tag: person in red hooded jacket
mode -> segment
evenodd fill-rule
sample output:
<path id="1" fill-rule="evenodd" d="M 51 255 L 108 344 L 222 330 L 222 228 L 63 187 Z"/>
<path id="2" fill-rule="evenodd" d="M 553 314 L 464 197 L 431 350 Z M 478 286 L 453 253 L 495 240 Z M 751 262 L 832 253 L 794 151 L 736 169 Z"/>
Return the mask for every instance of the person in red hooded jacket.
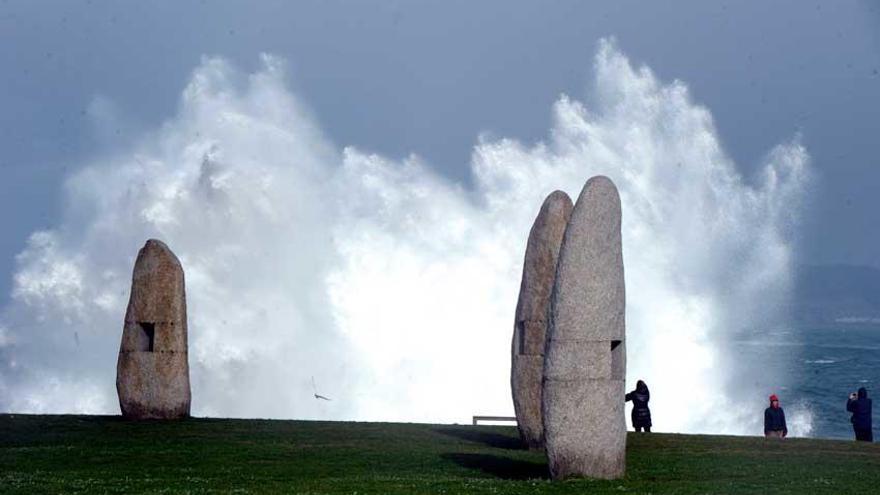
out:
<path id="1" fill-rule="evenodd" d="M 764 431 L 765 437 L 783 438 L 787 436 L 787 429 L 785 417 L 783 409 L 780 407 L 778 397 L 774 394 L 769 397 L 770 405 L 765 411 L 764 418 Z"/>

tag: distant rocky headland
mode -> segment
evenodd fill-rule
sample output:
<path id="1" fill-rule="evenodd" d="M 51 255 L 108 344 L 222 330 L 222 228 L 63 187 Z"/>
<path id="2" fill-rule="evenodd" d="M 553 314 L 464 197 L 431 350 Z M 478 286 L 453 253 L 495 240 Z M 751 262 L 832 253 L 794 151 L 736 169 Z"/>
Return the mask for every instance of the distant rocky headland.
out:
<path id="1" fill-rule="evenodd" d="M 796 268 L 794 293 L 792 299 L 792 314 L 795 323 L 802 325 L 872 325 L 880 327 L 880 269 L 869 266 L 845 265 L 801 265 Z"/>

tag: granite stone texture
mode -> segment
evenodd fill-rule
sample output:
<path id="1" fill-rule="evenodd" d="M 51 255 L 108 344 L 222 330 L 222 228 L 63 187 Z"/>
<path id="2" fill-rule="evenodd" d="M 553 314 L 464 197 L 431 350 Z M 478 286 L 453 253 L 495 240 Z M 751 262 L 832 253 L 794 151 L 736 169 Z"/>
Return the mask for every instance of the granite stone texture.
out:
<path id="1" fill-rule="evenodd" d="M 130 419 L 172 419 L 186 417 L 190 414 L 191 396 L 188 361 L 187 323 L 184 273 L 178 258 L 163 242 L 150 239 L 139 252 L 134 266 L 130 299 L 126 312 L 117 366 L 117 391 L 123 416 Z"/>
<path id="2" fill-rule="evenodd" d="M 608 479 L 620 478 L 624 475 L 626 434 L 624 407 L 626 358 L 625 349 L 625 294 L 621 236 L 621 205 L 617 189 L 609 178 L 598 176 L 590 179 L 585 185 L 575 205 L 562 241 L 550 304 L 548 332 L 545 353 L 542 404 L 545 443 L 552 479 L 580 476 Z"/>
<path id="3" fill-rule="evenodd" d="M 572 203 L 568 195 L 561 191 L 554 191 L 545 199 L 530 231 L 525 254 L 521 286 L 516 311 L 512 344 L 511 383 L 512 395 L 519 433 L 524 443 L 530 448 L 536 449 L 543 448 L 543 429 L 541 409 L 541 396 L 546 328 L 550 296 L 555 276 L 557 260 L 562 240 L 572 209 Z"/>

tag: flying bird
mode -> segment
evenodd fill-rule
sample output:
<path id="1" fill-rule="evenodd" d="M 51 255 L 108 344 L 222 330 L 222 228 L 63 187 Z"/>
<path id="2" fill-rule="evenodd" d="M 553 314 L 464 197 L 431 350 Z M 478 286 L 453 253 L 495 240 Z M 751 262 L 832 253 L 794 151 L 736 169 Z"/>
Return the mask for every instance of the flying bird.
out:
<path id="1" fill-rule="evenodd" d="M 333 400 L 325 396 L 318 394 L 317 391 L 314 378 L 312 375 L 312 381 L 314 396 L 316 400 L 321 400 L 330 401 Z"/>

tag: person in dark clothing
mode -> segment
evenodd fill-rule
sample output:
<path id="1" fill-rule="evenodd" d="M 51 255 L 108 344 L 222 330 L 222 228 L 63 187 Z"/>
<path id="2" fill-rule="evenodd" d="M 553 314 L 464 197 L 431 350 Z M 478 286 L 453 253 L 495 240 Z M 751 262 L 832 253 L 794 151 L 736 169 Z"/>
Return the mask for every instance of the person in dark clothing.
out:
<path id="1" fill-rule="evenodd" d="M 650 393 L 648 388 L 642 380 L 638 380 L 636 386 L 635 390 L 625 395 L 625 400 L 634 402 L 631 416 L 632 424 L 636 432 L 641 432 L 643 428 L 645 432 L 650 432 L 652 424 L 651 419 L 651 414 L 648 405 L 650 398 Z"/>
<path id="2" fill-rule="evenodd" d="M 774 394 L 769 397 L 771 406 L 765 409 L 764 418 L 764 429 L 765 437 L 783 438 L 787 436 L 787 429 L 784 410 L 780 407 L 778 397 Z"/>
<path id="3" fill-rule="evenodd" d="M 867 391 L 865 387 L 860 387 L 857 393 L 851 394 L 846 406 L 847 410 L 852 413 L 851 420 L 855 435 L 857 441 L 873 442 L 872 423 L 872 401 L 867 396 Z"/>

